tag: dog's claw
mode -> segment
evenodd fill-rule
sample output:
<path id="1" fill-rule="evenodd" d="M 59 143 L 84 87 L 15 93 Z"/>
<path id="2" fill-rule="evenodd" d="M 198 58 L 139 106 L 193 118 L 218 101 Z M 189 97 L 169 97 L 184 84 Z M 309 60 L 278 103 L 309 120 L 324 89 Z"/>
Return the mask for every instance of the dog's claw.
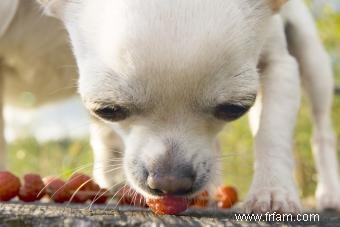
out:
<path id="1" fill-rule="evenodd" d="M 301 212 L 301 208 L 298 197 L 293 194 L 295 193 L 289 193 L 287 189 L 269 188 L 257 190 L 255 191 L 251 191 L 244 205 L 244 209 L 245 213 L 263 213 L 270 212 L 287 213 L 296 214 Z"/>

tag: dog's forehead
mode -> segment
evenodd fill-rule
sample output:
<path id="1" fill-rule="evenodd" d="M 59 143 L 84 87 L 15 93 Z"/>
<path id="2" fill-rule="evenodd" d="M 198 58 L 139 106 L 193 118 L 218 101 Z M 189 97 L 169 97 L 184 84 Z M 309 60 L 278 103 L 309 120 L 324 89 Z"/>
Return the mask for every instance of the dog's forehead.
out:
<path id="1" fill-rule="evenodd" d="M 236 0 L 224 1 L 185 1 L 181 0 L 167 1 L 129 1 L 103 1 L 103 5 L 93 1 L 86 1 L 85 5 L 78 24 L 81 39 L 87 43 L 86 48 L 92 48 L 96 55 L 103 63 L 117 72 L 126 70 L 130 62 L 139 71 L 148 70 L 152 67 L 162 67 L 163 69 L 184 67 L 189 68 L 191 63 L 195 64 L 200 61 L 206 64 L 210 61 L 216 64 L 236 57 L 247 51 L 247 57 L 254 53 L 250 53 L 257 45 L 256 32 L 262 26 L 256 26 L 261 20 L 265 7 L 256 7 L 256 4 L 248 2 L 264 2 L 262 1 Z"/>
<path id="2" fill-rule="evenodd" d="M 226 75 L 232 76 L 242 70 L 245 63 L 256 62 L 257 51 L 261 40 L 257 37 L 261 26 L 256 26 L 263 22 L 263 15 L 271 13 L 266 11 L 264 7 L 258 7 L 261 1 L 238 0 L 222 1 L 207 1 L 201 0 L 197 2 L 177 0 L 169 1 L 150 1 L 146 4 L 141 1 L 104 1 L 102 8 L 92 1 L 88 1 L 78 23 L 80 39 L 87 44 L 81 46 L 88 48 L 80 52 L 91 52 L 77 57 L 81 59 L 87 56 L 87 63 L 94 61 L 99 62 L 105 72 L 111 71 L 112 82 L 121 81 L 129 87 L 136 85 L 143 86 L 147 83 L 152 90 L 161 90 L 165 93 L 168 87 L 174 93 L 174 88 L 170 88 L 169 84 L 177 84 L 177 89 L 188 88 L 184 82 L 193 84 L 217 74 L 221 68 L 227 69 Z M 106 74 L 105 80 L 107 83 L 109 78 Z M 135 93 L 137 89 L 129 89 Z M 82 47 L 76 47 L 76 51 Z"/>

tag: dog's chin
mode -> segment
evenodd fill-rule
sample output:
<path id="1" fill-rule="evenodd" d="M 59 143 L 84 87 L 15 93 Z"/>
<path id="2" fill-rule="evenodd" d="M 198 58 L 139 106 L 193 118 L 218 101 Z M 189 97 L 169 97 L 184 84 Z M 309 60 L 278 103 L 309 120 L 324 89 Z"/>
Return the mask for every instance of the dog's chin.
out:
<path id="1" fill-rule="evenodd" d="M 203 188 L 199 190 L 186 193 L 180 194 L 174 194 L 176 195 L 168 194 L 157 194 L 153 193 L 146 189 L 141 189 L 137 190 L 137 189 L 133 187 L 133 189 L 134 189 L 142 195 L 147 199 L 152 199 L 161 198 L 167 196 L 182 197 L 180 198 L 192 199 L 196 197 L 199 194 L 205 190 L 204 188 Z"/>

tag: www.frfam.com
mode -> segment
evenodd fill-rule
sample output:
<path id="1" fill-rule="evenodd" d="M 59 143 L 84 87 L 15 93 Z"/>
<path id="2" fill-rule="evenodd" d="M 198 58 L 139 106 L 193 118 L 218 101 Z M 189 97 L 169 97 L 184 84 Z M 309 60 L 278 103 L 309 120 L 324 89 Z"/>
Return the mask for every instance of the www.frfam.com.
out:
<path id="1" fill-rule="evenodd" d="M 319 214 L 298 214 L 294 215 L 290 214 L 282 214 L 274 212 L 272 213 L 266 212 L 268 213 L 262 214 L 235 214 L 235 217 L 236 221 L 240 221 L 255 222 L 259 221 L 272 222 L 319 222 L 320 218 Z"/>

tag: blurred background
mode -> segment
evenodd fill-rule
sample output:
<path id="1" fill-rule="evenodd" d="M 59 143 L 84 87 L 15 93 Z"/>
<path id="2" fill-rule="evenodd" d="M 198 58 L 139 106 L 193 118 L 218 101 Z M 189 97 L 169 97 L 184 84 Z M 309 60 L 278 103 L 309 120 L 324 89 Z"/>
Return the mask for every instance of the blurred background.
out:
<path id="1" fill-rule="evenodd" d="M 37 172 L 43 175 L 58 175 L 63 174 L 65 178 L 76 168 L 92 162 L 92 155 L 88 140 L 88 132 L 89 122 L 87 113 L 77 97 L 62 102 L 46 105 L 34 110 L 20 109 L 10 106 L 5 107 L 6 131 L 6 137 L 9 142 L 9 158 L 10 170 L 19 175 L 31 172 Z M 238 188 L 243 198 L 249 187 L 253 172 L 253 154 L 252 149 L 253 141 L 249 130 L 247 116 L 242 119 L 228 126 L 219 136 L 223 153 L 229 157 L 225 159 L 223 178 L 226 183 L 234 185 Z M 294 153 L 296 160 L 295 176 L 300 188 L 300 193 L 304 200 L 313 203 L 313 196 L 316 184 L 316 176 L 310 144 L 311 132 L 311 123 L 307 100 L 303 98 L 294 139 Z M 337 85 L 340 86 L 340 0 L 311 0 L 307 1 L 316 20 L 321 36 L 332 59 Z M 340 92 L 335 97 L 333 111 L 333 119 L 338 141 L 337 151 L 340 156 Z M 22 95 L 29 102 L 35 99 L 28 91 Z M 81 171 L 91 174 L 90 167 Z"/>

